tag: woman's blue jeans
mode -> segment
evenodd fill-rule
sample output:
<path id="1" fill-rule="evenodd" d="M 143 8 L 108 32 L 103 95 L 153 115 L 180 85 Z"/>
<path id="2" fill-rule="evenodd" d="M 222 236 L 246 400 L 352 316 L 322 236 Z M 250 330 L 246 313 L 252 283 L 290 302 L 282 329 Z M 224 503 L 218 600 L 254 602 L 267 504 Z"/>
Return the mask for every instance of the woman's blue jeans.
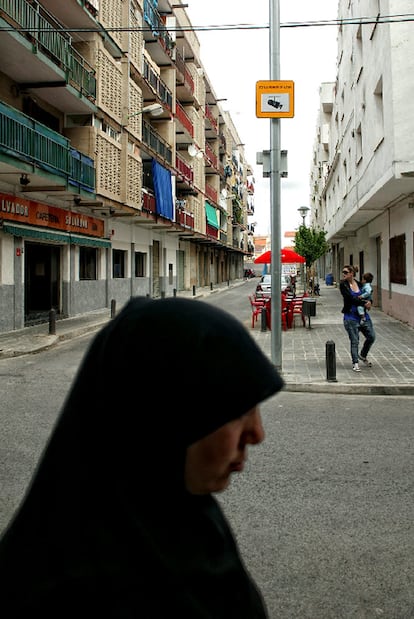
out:
<path id="1" fill-rule="evenodd" d="M 348 334 L 350 341 L 350 348 L 352 363 L 358 363 L 359 335 L 361 331 L 365 338 L 360 354 L 362 357 L 366 358 L 371 347 L 375 340 L 375 331 L 371 320 L 367 320 L 361 327 L 358 322 L 354 320 L 344 319 L 344 327 Z"/>

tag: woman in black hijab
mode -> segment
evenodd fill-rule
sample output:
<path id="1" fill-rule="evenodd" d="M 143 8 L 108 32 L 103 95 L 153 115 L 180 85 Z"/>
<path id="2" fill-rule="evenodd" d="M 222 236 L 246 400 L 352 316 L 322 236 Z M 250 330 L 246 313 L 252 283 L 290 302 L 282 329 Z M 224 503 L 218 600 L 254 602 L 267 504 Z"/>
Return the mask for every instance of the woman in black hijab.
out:
<path id="1" fill-rule="evenodd" d="M 2 619 L 38 616 L 44 619 L 101 619 L 170 618 L 249 619 L 267 617 L 263 600 L 241 560 L 233 534 L 212 492 L 223 490 L 228 484 L 231 473 L 242 470 L 248 444 L 260 443 L 264 438 L 258 404 L 280 390 L 284 383 L 266 356 L 262 353 L 244 326 L 230 315 L 204 302 L 177 298 L 154 300 L 136 297 L 95 337 L 83 362 L 23 502 L 0 542 L 0 605 Z"/>

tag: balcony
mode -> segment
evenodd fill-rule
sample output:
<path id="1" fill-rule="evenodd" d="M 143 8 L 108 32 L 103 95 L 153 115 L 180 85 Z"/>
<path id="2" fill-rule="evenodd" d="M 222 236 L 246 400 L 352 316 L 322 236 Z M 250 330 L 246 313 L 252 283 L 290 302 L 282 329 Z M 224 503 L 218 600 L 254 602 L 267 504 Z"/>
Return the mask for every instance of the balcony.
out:
<path id="1" fill-rule="evenodd" d="M 92 159 L 71 147 L 70 140 L 35 120 L 1 102 L 0 103 L 0 154 L 1 158 L 0 169 L 3 174 L 15 174 L 19 170 L 29 171 L 33 174 L 38 174 L 59 185 L 67 188 L 71 187 L 89 192 L 95 192 L 95 167 Z"/>
<path id="2" fill-rule="evenodd" d="M 192 76 L 187 67 L 184 59 L 181 55 L 177 49 L 176 54 L 175 63 L 177 71 L 179 75 L 177 75 L 177 98 L 184 100 L 189 98 L 188 96 L 189 94 L 192 101 L 194 94 L 195 90 L 194 81 Z"/>
<path id="3" fill-rule="evenodd" d="M 219 231 L 215 227 L 208 223 L 206 223 L 206 233 L 207 235 L 216 239 L 220 238 L 219 237 Z"/>
<path id="4" fill-rule="evenodd" d="M 96 95 L 96 84 L 95 71 L 73 46 L 71 36 L 65 32 L 61 24 L 36 1 L 18 0 L 3 0 L 0 23 L 14 29 L 5 31 L 0 38 L 0 62 L 2 71 L 28 92 L 36 94 L 63 112 L 72 113 L 84 113 L 93 111 Z"/>
<path id="5" fill-rule="evenodd" d="M 211 165 L 215 170 L 218 170 L 218 159 L 217 157 L 209 145 L 207 141 L 205 144 L 205 154 L 207 161 L 207 163 Z"/>
<path id="6" fill-rule="evenodd" d="M 194 214 L 182 209 L 178 207 L 176 209 L 176 222 L 181 225 L 187 228 L 194 229 Z"/>
<path id="7" fill-rule="evenodd" d="M 152 152 L 160 157 L 165 161 L 171 165 L 172 165 L 172 151 L 171 147 L 157 132 L 149 123 L 143 120 L 143 125 L 142 142 L 149 147 Z"/>
<path id="8" fill-rule="evenodd" d="M 194 127 L 192 122 L 187 114 L 181 105 L 177 100 L 176 105 L 176 109 L 175 118 L 181 126 L 187 133 L 192 139 L 194 136 Z"/>
<path id="9" fill-rule="evenodd" d="M 206 182 L 205 189 L 205 193 L 207 197 L 211 199 L 214 203 L 217 203 L 218 201 L 218 194 L 216 190 L 210 185 L 207 183 Z"/>
<path id="10" fill-rule="evenodd" d="M 217 121 L 213 114 L 210 106 L 206 103 L 205 106 L 205 117 L 209 122 L 210 125 L 213 130 L 214 137 L 215 136 L 217 136 L 219 132 L 218 130 L 218 126 Z"/>
<path id="11" fill-rule="evenodd" d="M 193 185 L 193 180 L 194 176 L 192 168 L 176 153 L 176 168 L 179 174 L 176 176 L 182 178 L 176 178 L 178 183 L 181 179 L 189 184 Z"/>
<path id="12" fill-rule="evenodd" d="M 144 57 L 143 64 L 143 72 L 142 76 L 149 87 L 149 89 L 143 89 L 144 99 L 147 100 L 156 95 L 161 102 L 167 106 L 170 111 L 172 111 L 173 96 L 171 91 L 160 77 L 154 70 Z"/>
<path id="13" fill-rule="evenodd" d="M 156 213 L 156 202 L 155 197 L 154 195 L 147 192 L 147 191 L 143 190 L 142 193 L 142 210 L 147 213 L 151 213 L 155 215 Z"/>
<path id="14" fill-rule="evenodd" d="M 168 64 L 172 60 L 175 55 L 175 44 L 166 27 L 165 20 L 163 19 L 151 0 L 144 0 L 144 19 L 150 28 L 144 28 L 144 38 L 146 43 L 146 47 L 154 61 L 160 66 Z"/>

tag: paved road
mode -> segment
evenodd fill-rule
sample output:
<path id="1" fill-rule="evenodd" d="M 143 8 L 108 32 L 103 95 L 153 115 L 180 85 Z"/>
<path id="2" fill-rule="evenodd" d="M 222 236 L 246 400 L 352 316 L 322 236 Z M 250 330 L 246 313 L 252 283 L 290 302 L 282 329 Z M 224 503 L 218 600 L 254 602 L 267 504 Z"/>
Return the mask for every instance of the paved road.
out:
<path id="1" fill-rule="evenodd" d="M 414 618 L 414 486 L 414 410 L 412 397 L 354 395 L 351 389 L 346 394 L 316 393 L 286 390 L 262 405 L 266 436 L 265 443 L 249 450 L 249 463 L 244 473 L 235 477 L 229 490 L 219 497 L 237 536 L 247 565 L 257 580 L 265 596 L 271 619 L 323 619 L 384 617 L 398 619 Z M 0 527 L 5 526 L 27 485 L 89 338 L 71 339 L 40 354 L 0 359 L 0 385 L 2 396 L 0 411 Z M 247 288 L 240 285 L 241 298 L 233 290 L 231 303 L 240 303 Z M 284 342 L 291 335 L 308 336 L 306 330 L 284 333 Z M 209 302 L 216 302 L 220 295 L 209 295 Z M 244 389 L 245 380 L 232 388 Z M 110 388 L 120 388 L 115 382 Z"/>
<path id="2" fill-rule="evenodd" d="M 316 298 L 316 317 L 311 319 L 311 328 L 303 328 L 299 320 L 296 328 L 282 333 L 282 370 L 288 391 L 349 393 L 392 395 L 414 395 L 414 329 L 388 316 L 374 307 L 371 312 L 377 335 L 371 354 L 373 368 L 363 368 L 359 375 L 353 372 L 350 360 L 349 341 L 342 324 L 342 299 L 338 289 L 321 283 L 321 296 Z M 48 335 L 48 325 L 42 325 L 7 334 L 0 334 L 0 359 L 20 354 L 25 354 L 55 345 L 61 341 L 98 328 L 111 317 L 108 309 L 57 322 L 57 335 Z M 194 300 L 202 299 L 226 306 L 226 293 L 238 295 L 238 308 L 234 313 L 242 319 L 266 354 L 271 358 L 272 337 L 270 331 L 262 332 L 259 324 L 251 328 L 248 294 L 254 290 L 257 280 L 252 279 L 227 286 L 197 290 Z M 327 381 L 326 346 L 327 341 L 335 342 L 336 382 Z M 179 293 L 179 296 L 192 296 L 191 292 Z"/>

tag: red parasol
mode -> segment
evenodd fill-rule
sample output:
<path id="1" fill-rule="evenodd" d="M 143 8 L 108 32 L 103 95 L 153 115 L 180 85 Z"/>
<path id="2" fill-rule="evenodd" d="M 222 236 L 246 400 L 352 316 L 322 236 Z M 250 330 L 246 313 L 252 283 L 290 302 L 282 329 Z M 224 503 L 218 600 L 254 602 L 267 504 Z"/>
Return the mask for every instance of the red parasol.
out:
<path id="1" fill-rule="evenodd" d="M 281 251 L 281 263 L 305 263 L 306 259 L 302 256 L 297 253 L 291 248 L 282 248 Z M 254 263 L 259 264 L 271 264 L 271 251 L 269 250 L 258 256 L 254 261 Z"/>

